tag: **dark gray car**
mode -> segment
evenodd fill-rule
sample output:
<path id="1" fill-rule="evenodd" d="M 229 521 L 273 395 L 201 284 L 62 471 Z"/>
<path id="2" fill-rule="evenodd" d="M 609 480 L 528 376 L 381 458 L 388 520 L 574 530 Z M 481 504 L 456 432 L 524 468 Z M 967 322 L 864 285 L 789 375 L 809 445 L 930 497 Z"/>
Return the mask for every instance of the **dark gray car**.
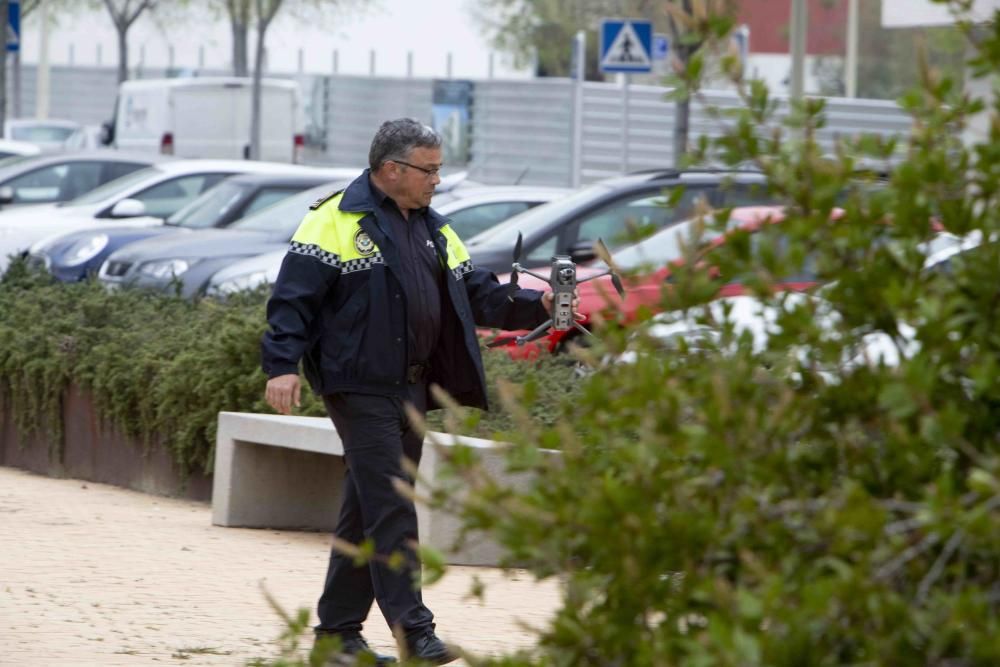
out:
<path id="1" fill-rule="evenodd" d="M 223 229 L 186 230 L 164 237 L 155 237 L 129 244 L 109 256 L 100 269 L 99 279 L 108 286 L 131 286 L 167 292 L 177 291 L 181 296 L 192 297 L 202 293 L 212 275 L 221 268 L 241 259 L 285 248 L 301 222 L 310 204 L 334 190 L 346 187 L 349 181 L 321 186 L 295 194 L 267 208 L 250 215 Z"/>
<path id="2" fill-rule="evenodd" d="M 699 199 L 713 207 L 773 204 L 775 199 L 767 194 L 763 176 L 757 172 L 681 171 L 667 169 L 638 173 L 599 182 L 564 197 L 517 215 L 466 242 L 474 265 L 502 274 L 511 272 L 512 256 L 519 232 L 524 237 L 520 264 L 528 268 L 548 266 L 553 255 L 569 255 L 577 264 L 594 260 L 593 245 L 600 238 L 613 250 L 634 243 L 637 235 L 641 236 L 690 218 Z"/>

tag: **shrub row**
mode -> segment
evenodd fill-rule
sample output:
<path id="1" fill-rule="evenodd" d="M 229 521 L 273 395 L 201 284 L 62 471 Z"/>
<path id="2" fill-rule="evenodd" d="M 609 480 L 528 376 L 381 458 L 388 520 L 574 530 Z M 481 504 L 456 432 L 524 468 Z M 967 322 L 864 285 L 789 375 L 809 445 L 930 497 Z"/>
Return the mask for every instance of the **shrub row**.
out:
<path id="1" fill-rule="evenodd" d="M 20 433 L 44 432 L 50 442 L 61 442 L 61 404 L 65 389 L 74 384 L 91 394 L 100 417 L 120 428 L 127 435 L 169 447 L 182 472 L 211 471 L 218 411 L 272 412 L 263 399 L 266 378 L 259 368 L 259 340 L 265 329 L 264 292 L 250 293 L 222 302 L 207 299 L 193 302 L 174 297 L 131 290 L 108 292 L 95 283 L 59 284 L 15 261 L 0 283 L 0 392 L 8 397 L 4 410 L 10 410 Z M 537 398 L 532 410 L 535 417 L 548 424 L 557 419 L 560 401 L 574 385 L 572 366 L 551 356 L 534 363 L 515 362 L 501 352 L 483 351 L 493 404 L 497 405 L 494 380 L 504 378 L 526 385 Z M 457 427 L 463 434 L 501 438 L 512 423 L 510 415 L 497 408 L 494 412 L 471 415 Z M 306 390 L 299 415 L 325 416 L 321 401 Z M 430 428 L 442 428 L 442 419 L 431 413 Z"/>

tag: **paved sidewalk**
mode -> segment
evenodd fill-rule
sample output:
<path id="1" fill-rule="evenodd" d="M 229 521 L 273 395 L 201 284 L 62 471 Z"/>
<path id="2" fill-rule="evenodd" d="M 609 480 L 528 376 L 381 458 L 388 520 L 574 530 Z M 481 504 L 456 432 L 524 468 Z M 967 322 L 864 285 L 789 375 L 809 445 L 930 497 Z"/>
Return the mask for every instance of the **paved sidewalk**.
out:
<path id="1" fill-rule="evenodd" d="M 22 667 L 68 665 L 242 665 L 250 659 L 275 657 L 282 625 L 259 591 L 262 582 L 287 611 L 307 607 L 312 611 L 325 572 L 329 540 L 322 534 L 212 527 L 207 504 L 157 497 L 95 483 L 42 477 L 0 466 L 0 664 Z M 425 590 L 425 599 L 437 617 L 439 635 L 473 653 L 494 654 L 532 646 L 534 636 L 524 628 L 544 625 L 558 603 L 556 584 L 534 582 L 529 575 L 484 568 L 453 567 L 443 580 Z M 375 606 L 365 631 L 374 648 L 395 653 L 391 636 Z M 486 584 L 485 605 L 466 596 L 476 576 Z"/>

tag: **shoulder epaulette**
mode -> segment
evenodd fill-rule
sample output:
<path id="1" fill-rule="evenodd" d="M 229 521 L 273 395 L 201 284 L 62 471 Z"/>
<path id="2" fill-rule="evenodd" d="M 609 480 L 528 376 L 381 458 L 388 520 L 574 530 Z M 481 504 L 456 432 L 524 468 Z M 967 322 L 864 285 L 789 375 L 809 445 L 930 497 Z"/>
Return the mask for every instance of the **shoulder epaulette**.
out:
<path id="1" fill-rule="evenodd" d="M 345 191 L 342 187 L 342 189 L 336 190 L 328 194 L 321 197 L 312 203 L 309 207 L 310 210 L 315 210 L 317 209 L 328 201 Z"/>

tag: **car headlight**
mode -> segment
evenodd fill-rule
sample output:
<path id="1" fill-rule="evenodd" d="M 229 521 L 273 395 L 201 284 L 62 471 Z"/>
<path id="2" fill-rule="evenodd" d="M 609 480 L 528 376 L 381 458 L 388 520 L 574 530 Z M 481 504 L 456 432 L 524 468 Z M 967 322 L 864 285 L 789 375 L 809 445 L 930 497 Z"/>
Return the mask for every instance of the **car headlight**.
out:
<path id="1" fill-rule="evenodd" d="M 69 266 L 74 266 L 82 264 L 94 258 L 107 247 L 109 240 L 108 234 L 97 234 L 92 236 L 83 238 L 76 241 L 69 247 L 64 256 L 64 263 Z"/>
<path id="2" fill-rule="evenodd" d="M 171 259 L 167 260 L 160 260 L 144 263 L 138 269 L 138 273 L 144 276 L 160 280 L 169 280 L 179 276 L 189 270 L 193 262 L 182 259 Z"/>
<path id="3" fill-rule="evenodd" d="M 209 288 L 209 292 L 213 294 L 226 295 L 246 290 L 254 289 L 269 282 L 267 270 L 259 270 L 248 273 L 239 275 L 213 285 Z"/>

